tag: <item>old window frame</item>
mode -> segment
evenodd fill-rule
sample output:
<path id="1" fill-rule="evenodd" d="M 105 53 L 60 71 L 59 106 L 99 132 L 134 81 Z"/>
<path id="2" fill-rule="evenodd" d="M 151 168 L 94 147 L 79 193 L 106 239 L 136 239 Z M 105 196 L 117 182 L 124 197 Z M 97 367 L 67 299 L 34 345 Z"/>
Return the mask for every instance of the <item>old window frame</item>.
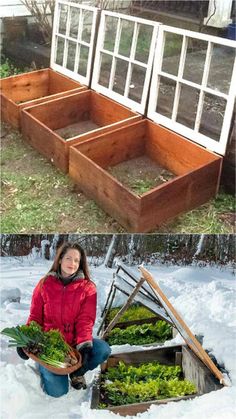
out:
<path id="1" fill-rule="evenodd" d="M 92 81 L 91 87 L 98 92 L 128 107 L 134 111 L 144 114 L 147 102 L 148 91 L 150 82 L 153 61 L 155 50 L 155 45 L 158 31 L 159 23 L 152 21 L 136 17 L 114 12 L 102 11 L 98 36 Z M 141 24 L 153 27 L 152 35 L 147 63 L 142 62 L 135 59 L 135 51 L 138 34 L 138 25 L 143 25 Z M 141 101 L 138 102 L 128 97 L 129 91 L 129 85 L 131 77 L 131 69 L 133 64 L 135 64 L 146 69 L 146 73 L 143 86 Z M 134 22 L 134 31 L 131 46 L 130 57 L 119 54 L 119 50 L 122 20 L 127 21 Z M 124 91 L 123 95 L 113 91 L 112 89 L 115 75 L 115 59 L 122 59 L 128 63 L 128 68 Z M 115 41 L 114 52 L 103 48 L 103 45 L 105 37 L 105 21 L 108 16 L 114 17 L 118 19 L 118 24 L 117 24 Z M 102 86 L 99 81 L 101 62 L 101 57 L 103 53 L 111 56 L 112 60 L 111 72 L 110 73 L 109 87 Z"/>
<path id="2" fill-rule="evenodd" d="M 63 0 L 57 0 L 55 6 L 52 39 L 50 67 L 54 70 L 86 85 L 89 86 L 91 78 L 93 56 L 94 52 L 95 36 L 98 14 L 98 8 Z M 92 12 L 92 21 L 90 42 L 82 41 L 83 16 L 86 11 Z M 78 73 L 77 70 L 79 64 L 80 46 L 85 46 L 89 48 L 86 76 Z M 77 39 L 70 37 L 71 11 L 73 7 L 79 10 L 79 19 Z M 68 46 L 69 40 L 76 44 L 75 62 L 73 71 L 67 68 L 66 67 L 68 52 Z M 66 27 L 66 35 L 59 33 L 60 11 L 62 6 L 67 6 L 68 8 Z M 63 58 L 63 65 L 56 64 L 56 59 L 58 39 L 65 39 Z"/>
<path id="3" fill-rule="evenodd" d="M 153 70 L 147 116 L 154 121 L 188 138 L 212 151 L 216 152 L 222 155 L 225 154 L 234 106 L 236 85 L 236 57 L 234 63 L 229 91 L 228 94 L 207 87 L 207 83 L 210 69 L 211 57 L 213 46 L 215 44 L 236 48 L 236 42 L 222 38 L 164 25 L 160 25 L 158 35 Z M 226 104 L 219 142 L 199 132 L 200 121 L 204 103 L 204 93 L 209 93 L 216 97 L 222 98 L 226 100 Z M 208 43 L 202 81 L 200 84 L 192 82 L 183 78 L 184 65 L 187 49 L 187 38 L 193 38 L 206 41 Z M 199 99 L 195 121 L 194 129 L 189 128 L 176 121 L 181 85 L 192 87 L 200 91 Z M 177 76 L 162 71 L 162 67 L 165 41 L 165 33 L 172 33 L 182 35 L 183 39 L 179 63 L 179 67 Z M 165 77 L 176 82 L 175 96 L 172 108 L 172 117 L 169 118 L 157 112 L 156 108 L 158 97 L 158 92 L 160 85 L 159 81 L 161 76 Z"/>

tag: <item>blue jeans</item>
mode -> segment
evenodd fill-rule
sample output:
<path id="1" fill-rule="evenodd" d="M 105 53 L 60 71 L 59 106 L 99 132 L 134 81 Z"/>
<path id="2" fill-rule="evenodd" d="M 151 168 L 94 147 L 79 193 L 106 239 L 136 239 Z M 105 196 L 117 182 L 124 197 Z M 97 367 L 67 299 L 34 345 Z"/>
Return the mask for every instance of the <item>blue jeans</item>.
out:
<path id="1" fill-rule="evenodd" d="M 38 365 L 41 378 L 41 382 L 43 390 L 49 395 L 53 397 L 59 397 L 65 395 L 69 390 L 69 382 L 68 375 L 58 375 L 51 372 L 45 368 L 41 365 Z M 93 344 L 92 355 L 89 360 L 87 365 L 83 365 L 78 371 L 79 373 L 81 369 L 81 376 L 88 371 L 94 369 L 108 358 L 111 352 L 109 345 L 104 341 L 100 339 L 93 339 Z"/>

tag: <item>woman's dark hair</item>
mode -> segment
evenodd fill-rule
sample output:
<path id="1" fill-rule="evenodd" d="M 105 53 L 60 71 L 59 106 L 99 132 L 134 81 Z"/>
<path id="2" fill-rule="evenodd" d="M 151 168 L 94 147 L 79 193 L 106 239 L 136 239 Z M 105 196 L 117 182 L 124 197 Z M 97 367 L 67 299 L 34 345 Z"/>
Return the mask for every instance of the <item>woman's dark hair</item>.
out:
<path id="1" fill-rule="evenodd" d="M 78 271 L 82 270 L 86 279 L 90 280 L 90 276 L 87 259 L 86 254 L 84 250 L 78 243 L 74 243 L 64 242 L 57 250 L 57 251 L 53 264 L 50 269 L 48 273 L 43 277 L 41 281 L 43 283 L 50 273 L 51 272 L 57 272 L 59 268 L 61 260 L 68 250 L 73 249 L 78 250 L 81 256 Z"/>

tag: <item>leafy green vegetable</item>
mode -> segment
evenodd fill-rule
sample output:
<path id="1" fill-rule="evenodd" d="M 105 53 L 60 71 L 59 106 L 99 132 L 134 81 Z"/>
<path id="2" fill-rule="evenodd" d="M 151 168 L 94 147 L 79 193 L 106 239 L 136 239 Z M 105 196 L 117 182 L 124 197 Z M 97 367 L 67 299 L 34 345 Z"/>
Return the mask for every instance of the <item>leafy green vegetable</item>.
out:
<path id="1" fill-rule="evenodd" d="M 35 354 L 38 358 L 51 365 L 59 367 L 64 367 L 73 365 L 75 363 L 74 359 L 70 357 L 71 348 L 64 340 L 63 336 L 59 330 L 52 329 L 46 332 L 43 331 L 40 325 L 33 321 L 29 325 L 25 325 L 8 328 L 3 329 L 1 333 L 10 337 L 9 346 L 22 347 L 28 352 Z"/>
<path id="2" fill-rule="evenodd" d="M 117 328 L 112 329 L 108 336 L 107 342 L 111 345 L 115 345 L 115 344 L 119 345 L 128 343 L 129 344 L 136 344 L 136 345 L 152 343 L 157 341 L 161 342 L 171 338 L 172 333 L 171 332 L 171 326 L 164 321 L 159 320 L 154 325 L 152 324 L 133 325 L 126 328 L 125 329 Z"/>
<path id="3" fill-rule="evenodd" d="M 119 405 L 142 402 L 181 396 L 186 395 L 194 394 L 197 390 L 194 384 L 187 380 L 181 378 L 182 372 L 180 366 L 170 366 L 162 365 L 157 362 L 147 363 L 143 363 L 138 366 L 128 365 L 121 362 L 115 367 L 111 367 L 103 375 L 101 387 L 104 394 L 104 401 L 112 405 Z"/>
<path id="4" fill-rule="evenodd" d="M 20 326 L 18 326 L 14 328 L 6 328 L 1 331 L 1 333 L 10 337 L 11 339 L 9 342 L 9 347 L 14 346 L 22 347 L 26 347 L 33 341 L 29 336 L 28 338 L 25 334 L 21 333 Z"/>
<path id="5" fill-rule="evenodd" d="M 126 404 L 143 402 L 153 400 L 164 399 L 170 397 L 179 397 L 184 395 L 196 393 L 196 388 L 194 384 L 187 380 L 178 380 L 176 379 L 168 381 L 160 380 L 161 379 L 136 382 L 130 382 L 127 377 L 126 380 L 122 381 L 116 380 L 112 383 L 103 384 L 103 387 L 107 393 L 109 399 L 113 405 L 119 405 Z"/>
<path id="6" fill-rule="evenodd" d="M 145 363 L 138 365 L 140 366 L 126 365 L 122 361 L 115 367 L 110 367 L 106 373 L 104 374 L 104 378 L 110 381 L 127 379 L 125 377 L 129 377 L 130 382 L 146 381 L 150 379 L 154 379 L 158 378 L 164 380 L 172 379 L 180 377 L 182 372 L 180 366 L 169 366 L 163 365 L 157 362 Z"/>

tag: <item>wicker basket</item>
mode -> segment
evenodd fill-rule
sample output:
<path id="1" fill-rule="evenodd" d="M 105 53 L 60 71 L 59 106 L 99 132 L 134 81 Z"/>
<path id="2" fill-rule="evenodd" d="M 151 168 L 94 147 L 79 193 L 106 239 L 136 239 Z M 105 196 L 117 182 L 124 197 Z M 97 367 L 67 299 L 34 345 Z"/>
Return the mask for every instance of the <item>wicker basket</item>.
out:
<path id="1" fill-rule="evenodd" d="M 28 357 L 32 359 L 36 362 L 44 367 L 53 373 L 59 375 L 67 375 L 75 371 L 81 367 L 82 365 L 82 358 L 80 353 L 76 350 L 72 348 L 70 354 L 73 358 L 77 360 L 76 364 L 70 367 L 64 368 L 60 368 L 54 367 L 46 363 L 33 354 L 26 351 L 22 348 Z"/>

